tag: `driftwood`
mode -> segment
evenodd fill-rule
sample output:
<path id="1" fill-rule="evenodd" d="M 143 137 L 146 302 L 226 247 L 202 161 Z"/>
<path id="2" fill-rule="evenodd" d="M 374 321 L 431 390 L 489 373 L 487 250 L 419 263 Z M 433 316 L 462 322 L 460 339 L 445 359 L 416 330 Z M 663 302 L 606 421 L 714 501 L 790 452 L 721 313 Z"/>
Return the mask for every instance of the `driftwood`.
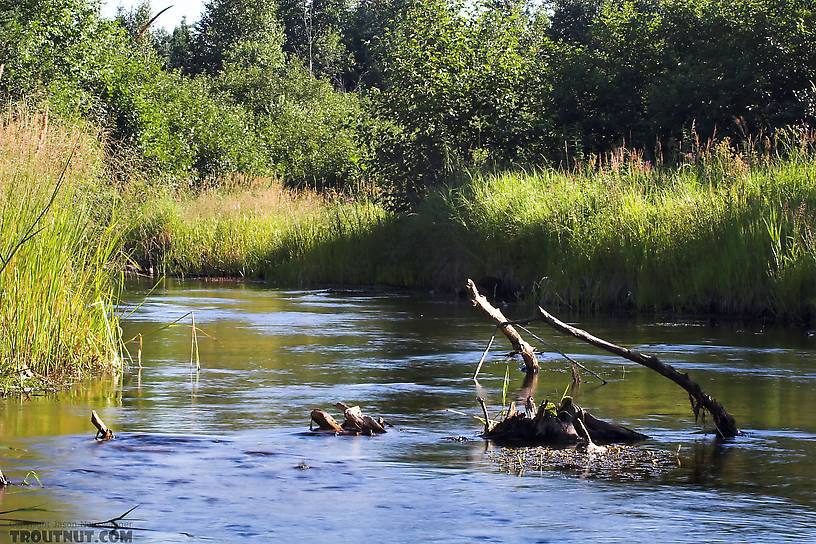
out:
<path id="1" fill-rule="evenodd" d="M 547 401 L 542 402 L 537 411 L 533 415 L 530 410 L 512 412 L 503 420 L 485 431 L 482 436 L 492 440 L 501 445 L 574 445 L 582 442 L 598 451 L 598 444 L 631 443 L 646 440 L 647 436 L 622 426 L 599 420 L 574 403 L 570 397 L 564 397 L 559 408 Z M 528 398 L 528 403 L 532 403 L 532 398 Z"/>
<path id="2" fill-rule="evenodd" d="M 541 318 L 555 329 L 585 341 L 593 345 L 651 369 L 675 382 L 688 393 L 696 418 L 702 406 L 712 415 L 717 433 L 720 437 L 733 437 L 741 434 L 734 419 L 717 400 L 704 392 L 698 384 L 690 379 L 688 374 L 680 372 L 669 364 L 664 363 L 654 356 L 643 354 L 637 351 L 621 347 L 594 336 L 581 329 L 574 327 L 562 322 L 539 306 L 538 310 Z"/>
<path id="3" fill-rule="evenodd" d="M 539 368 L 537 357 L 534 348 L 521 338 L 519 334 L 499 309 L 490 304 L 486 298 L 480 294 L 473 280 L 468 279 L 467 288 L 473 305 L 478 307 L 494 321 L 510 342 L 514 351 L 520 354 L 524 360 L 526 371 L 530 373 L 538 372 Z"/>
<path id="4" fill-rule="evenodd" d="M 571 397 L 564 397 L 560 407 L 546 401 L 536 410 L 533 398 L 537 384 L 539 368 L 535 349 L 523 339 L 499 309 L 495 308 L 480 294 L 473 280 L 468 280 L 467 286 L 472 302 L 493 320 L 512 344 L 515 353 L 522 354 L 527 372 L 517 400 L 523 404 L 525 410 L 517 409 L 515 401 L 510 402 L 505 419 L 496 423 L 490 418 L 484 398 L 478 397 L 484 417 L 485 424 L 482 436 L 501 444 L 530 446 L 535 445 L 574 445 L 582 441 L 595 452 L 601 449 L 592 440 L 603 444 L 636 442 L 644 440 L 646 436 L 621 426 L 599 420 L 573 403 Z M 575 366 L 583 366 L 558 350 L 570 362 L 573 373 L 573 389 L 577 388 L 580 380 Z M 474 375 L 474 380 L 493 341 L 492 337 Z"/>
<path id="5" fill-rule="evenodd" d="M 373 417 L 363 414 L 361 408 L 357 406 L 350 407 L 344 403 L 339 402 L 334 405 L 344 411 L 344 422 L 340 426 L 331 415 L 321 409 L 316 409 L 311 412 L 311 417 L 310 428 L 314 429 L 311 424 L 316 423 L 318 427 L 317 431 L 329 432 L 339 435 L 368 435 L 381 434 L 387 432 L 385 428 L 387 422 L 381 417 L 374 419 Z"/>
<path id="6" fill-rule="evenodd" d="M 104 441 L 111 440 L 115 438 L 114 434 L 110 428 L 108 428 L 96 412 L 95 410 L 92 410 L 91 419 L 91 423 L 96 427 L 97 431 L 95 438 L 98 440 Z"/>
<path id="7" fill-rule="evenodd" d="M 334 431 L 340 433 L 344 432 L 342 428 L 334 419 L 331 415 L 324 411 L 319 409 L 314 409 L 311 414 L 311 421 L 317 424 L 319 430 L 328 431 Z"/>

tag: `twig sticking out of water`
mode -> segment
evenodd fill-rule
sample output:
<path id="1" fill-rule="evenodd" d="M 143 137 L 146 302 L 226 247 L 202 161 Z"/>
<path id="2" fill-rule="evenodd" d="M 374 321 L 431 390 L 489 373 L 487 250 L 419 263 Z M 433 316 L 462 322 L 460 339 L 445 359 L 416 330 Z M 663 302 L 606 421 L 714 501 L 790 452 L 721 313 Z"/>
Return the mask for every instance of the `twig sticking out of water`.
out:
<path id="1" fill-rule="evenodd" d="M 137 353 L 137 360 L 139 368 L 141 371 L 142 365 L 141 360 L 143 344 L 142 334 L 138 332 L 138 341 L 139 341 Z"/>
<path id="2" fill-rule="evenodd" d="M 477 376 L 493 343 L 495 339 L 496 333 L 498 330 L 498 326 L 496 326 L 487 346 L 482 355 L 475 371 L 472 377 L 473 380 L 476 380 Z"/>
<path id="3" fill-rule="evenodd" d="M 136 505 L 121 515 L 110 519 L 105 521 L 95 522 L 86 524 L 90 527 L 103 528 L 122 528 L 117 522 L 124 520 L 125 517 L 141 505 Z"/>
<path id="4" fill-rule="evenodd" d="M 195 317 L 194 312 L 191 312 L 191 319 L 192 323 L 191 332 L 191 348 L 190 365 L 192 373 L 193 362 L 195 361 L 196 369 L 197 374 L 200 370 L 200 365 L 199 352 L 197 340 L 197 336 L 195 322 Z"/>
<path id="5" fill-rule="evenodd" d="M 478 400 L 484 414 L 485 422 L 484 432 L 487 433 L 490 431 L 490 417 L 489 417 L 485 401 L 482 397 L 478 397 Z"/>

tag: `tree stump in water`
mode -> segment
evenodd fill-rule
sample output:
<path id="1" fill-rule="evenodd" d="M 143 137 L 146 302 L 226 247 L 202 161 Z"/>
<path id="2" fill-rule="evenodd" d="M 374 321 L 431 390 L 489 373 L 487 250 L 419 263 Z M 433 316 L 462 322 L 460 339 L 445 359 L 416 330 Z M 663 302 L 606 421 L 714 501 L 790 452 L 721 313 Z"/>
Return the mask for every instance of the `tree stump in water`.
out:
<path id="1" fill-rule="evenodd" d="M 604 444 L 639 442 L 648 438 L 647 436 L 622 426 L 599 420 L 574 403 L 570 397 L 564 397 L 559 408 L 547 401 L 543 401 L 534 415 L 526 411 L 515 411 L 482 434 L 483 438 L 488 438 L 501 445 L 574 445 L 580 442 Z"/>
<path id="2" fill-rule="evenodd" d="M 710 413 L 713 418 L 717 435 L 722 438 L 731 438 L 741 434 L 734 419 L 718 401 L 706 392 L 686 374 L 661 361 L 655 356 L 643 354 L 635 350 L 618 346 L 559 320 L 539 306 L 538 317 L 555 329 L 651 369 L 673 381 L 685 390 L 689 396 L 696 421 L 700 414 Z M 535 425 L 531 424 L 530 417 L 519 415 L 509 416 L 493 429 L 489 429 L 489 418 L 483 404 L 485 416 L 485 436 L 494 437 L 503 433 L 509 436 L 517 434 L 522 442 L 525 435 L 544 442 L 574 442 L 573 433 L 578 434 L 573 424 L 575 418 L 563 406 L 548 418 L 539 411 Z M 468 280 L 467 286 L 472 302 L 491 318 L 507 337 L 514 349 L 513 353 L 520 353 L 524 359 L 528 377 L 539 370 L 535 349 L 524 341 L 502 312 L 488 303 L 485 297 L 481 295 L 472 280 Z M 592 424 L 596 427 L 595 432 L 612 437 L 611 441 L 618 441 L 618 435 L 623 441 L 639 439 L 633 436 L 629 439 L 622 430 L 639 435 L 633 431 L 598 420 L 581 410 L 581 421 L 593 436 Z M 575 370 L 577 363 L 557 349 L 569 361 L 573 369 L 573 384 L 580 380 Z M 474 374 L 474 380 L 492 344 L 492 337 Z M 526 398 L 533 390 L 527 388 L 521 398 Z M 607 381 L 596 374 L 604 383 Z M 606 439 L 598 438 L 600 442 Z"/>

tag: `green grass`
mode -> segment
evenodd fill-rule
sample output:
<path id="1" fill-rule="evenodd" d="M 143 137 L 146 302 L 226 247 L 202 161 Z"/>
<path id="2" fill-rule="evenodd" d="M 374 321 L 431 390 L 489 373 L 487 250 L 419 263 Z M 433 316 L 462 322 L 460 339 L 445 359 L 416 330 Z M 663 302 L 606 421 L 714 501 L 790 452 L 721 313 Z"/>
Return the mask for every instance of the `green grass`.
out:
<path id="1" fill-rule="evenodd" d="M 698 148 L 678 167 L 653 166 L 636 154 L 623 152 L 589 160 L 570 172 L 548 169 L 471 174 L 455 186 L 434 190 L 411 216 L 387 211 L 372 188 L 352 194 L 320 195 L 307 191 L 291 192 L 273 183 L 247 190 L 149 198 L 140 206 L 129 239 L 138 261 L 169 274 L 243 276 L 263 278 L 284 285 L 335 284 L 382 284 L 405 287 L 459 289 L 467 277 L 496 277 L 505 291 L 539 298 L 549 305 L 587 311 L 615 309 L 712 313 L 799 320 L 813 319 L 816 306 L 816 247 L 813 230 L 816 225 L 816 157 L 811 136 L 792 133 L 758 150 L 754 146 L 736 152 L 727 142 Z"/>
<path id="2" fill-rule="evenodd" d="M 389 282 L 383 272 L 371 273 L 378 265 L 381 251 L 389 243 L 383 233 L 394 216 L 378 203 L 374 195 L 358 190 L 353 197 L 342 194 L 323 195 L 307 190 L 288 190 L 275 181 L 257 182 L 253 188 L 190 194 L 142 189 L 129 196 L 131 224 L 127 238 L 127 245 L 135 260 L 145 269 L 153 268 L 155 273 L 201 276 L 234 276 L 269 279 L 284 284 Z"/>
<path id="3" fill-rule="evenodd" d="M 63 125 L 49 126 L 47 115 L 31 115 L 16 107 L 1 115 L 0 150 L 0 253 L 7 262 L 0 272 L 0 393 L 59 385 L 102 370 L 118 367 L 118 325 L 111 309 L 119 278 L 113 264 L 118 254 L 120 241 L 112 219 L 109 199 L 101 195 L 99 180 L 104 167 L 97 139 L 80 127 Z"/>
<path id="4" fill-rule="evenodd" d="M 471 251 L 484 241 L 491 250 L 482 252 L 477 268 L 519 286 L 535 285 L 536 294 L 550 304 L 590 310 L 607 309 L 667 310 L 767 316 L 796 319 L 809 319 L 816 302 L 816 247 L 813 230 L 816 225 L 816 162 L 808 147 L 788 153 L 787 158 L 752 162 L 721 147 L 680 168 L 656 169 L 645 163 L 571 173 L 547 170 L 533 174 L 505 173 L 477 177 L 445 198 L 453 222 L 472 236 Z"/>
<path id="5" fill-rule="evenodd" d="M 256 277 L 284 286 L 381 284 L 399 287 L 461 289 L 466 278 L 494 278 L 501 296 L 516 294 L 541 299 L 546 305 L 584 311 L 608 310 L 698 312 L 812 322 L 816 316 L 816 157 L 813 135 L 790 132 L 777 140 L 736 150 L 726 142 L 692 149 L 678 167 L 654 166 L 637 154 L 624 151 L 579 163 L 571 172 L 546 168 L 464 174 L 458 183 L 435 189 L 410 215 L 389 210 L 382 192 L 374 185 L 336 193 L 288 189 L 275 180 L 237 180 L 232 186 L 195 193 L 136 182 L 115 186 L 108 178 L 111 161 L 104 156 L 101 140 L 93 130 L 71 123 L 48 124 L 48 117 L 13 107 L 0 116 L 0 384 L 0 393 L 64 383 L 121 366 L 119 327 L 113 310 L 125 254 L 158 274 Z"/>

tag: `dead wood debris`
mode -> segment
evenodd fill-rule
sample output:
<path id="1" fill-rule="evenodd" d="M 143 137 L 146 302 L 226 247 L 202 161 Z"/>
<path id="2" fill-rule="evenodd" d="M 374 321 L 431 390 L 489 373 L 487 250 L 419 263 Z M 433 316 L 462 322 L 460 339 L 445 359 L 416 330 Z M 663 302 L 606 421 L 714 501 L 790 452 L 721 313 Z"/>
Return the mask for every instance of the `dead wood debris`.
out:
<path id="1" fill-rule="evenodd" d="M 688 393 L 696 420 L 699 416 L 701 407 L 712 415 L 717 433 L 721 438 L 731 438 L 742 434 L 734 419 L 718 401 L 707 393 L 685 373 L 680 372 L 672 366 L 661 361 L 656 356 L 644 354 L 632 349 L 622 347 L 595 336 L 583 330 L 560 321 L 541 307 L 537 310 L 541 319 L 558 331 L 573 336 L 601 349 L 605 350 L 651 369 L 676 383 Z"/>
<path id="2" fill-rule="evenodd" d="M 316 423 L 318 432 L 328 432 L 337 435 L 366 435 L 370 436 L 387 432 L 385 427 L 390 425 L 381 417 L 374 418 L 364 414 L 359 406 L 350 407 L 344 403 L 339 402 L 334 405 L 344 411 L 344 421 L 341 426 L 330 414 L 323 410 L 315 409 L 311 412 L 310 430 L 316 431 L 314 427 Z"/>
<path id="3" fill-rule="evenodd" d="M 486 425 L 482 436 L 501 445 L 573 445 L 581 443 L 597 449 L 596 444 L 631 443 L 646 440 L 647 436 L 622 426 L 604 421 L 596 418 L 573 402 L 571 397 L 564 397 L 559 407 L 545 399 L 534 414 L 528 407 L 523 411 L 515 411 L 513 402 L 509 408 L 507 417 L 492 426 Z M 532 404 L 532 399 L 528 397 L 528 404 Z M 484 411 L 483 399 L 480 399 Z"/>
<path id="4" fill-rule="evenodd" d="M 92 410 L 91 418 L 91 422 L 97 430 L 96 434 L 95 439 L 102 441 L 106 441 L 111 440 L 115 438 L 115 436 L 111 429 L 106 426 L 95 410 Z"/>

